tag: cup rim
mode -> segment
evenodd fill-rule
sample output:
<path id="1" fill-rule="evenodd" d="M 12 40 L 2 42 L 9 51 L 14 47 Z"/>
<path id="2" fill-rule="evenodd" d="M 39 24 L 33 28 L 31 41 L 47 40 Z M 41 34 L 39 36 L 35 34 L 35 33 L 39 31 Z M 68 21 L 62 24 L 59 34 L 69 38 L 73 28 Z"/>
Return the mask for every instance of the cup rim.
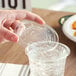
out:
<path id="1" fill-rule="evenodd" d="M 57 43 L 57 45 L 53 48 L 51 49 L 50 50 L 50 51 L 54 51 L 54 49 L 56 49 L 57 46 L 60 45 L 64 47 L 64 48 L 68 50 L 66 50 L 66 55 L 58 58 L 58 59 L 55 60 L 56 61 L 63 59 L 70 55 L 70 48 L 66 45 L 62 43 L 58 42 L 48 41 L 43 41 L 41 42 L 40 40 L 39 42 L 35 42 L 27 46 L 26 49 L 27 52 L 26 53 L 28 52 L 30 46 L 31 48 L 32 44 L 33 46 L 39 43 L 49 42 L 52 43 Z M 51 60 L 51 61 L 55 61 L 53 60 Z"/>

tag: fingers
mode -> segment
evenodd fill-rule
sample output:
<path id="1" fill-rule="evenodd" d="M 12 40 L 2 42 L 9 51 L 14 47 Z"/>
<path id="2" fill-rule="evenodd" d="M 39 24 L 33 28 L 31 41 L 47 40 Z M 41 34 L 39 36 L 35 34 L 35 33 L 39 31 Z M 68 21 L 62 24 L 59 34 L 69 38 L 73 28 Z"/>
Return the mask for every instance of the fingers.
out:
<path id="1" fill-rule="evenodd" d="M 7 16 L 5 18 L 6 20 L 4 24 L 2 25 L 5 27 L 9 29 L 9 28 L 14 21 L 17 20 L 22 20 L 26 19 L 34 21 L 41 24 L 45 24 L 44 20 L 39 16 L 33 13 L 27 11 L 21 10 L 13 10 L 9 11 L 6 11 L 5 15 L 6 13 Z M 5 11 L 4 11 L 4 12 L 5 12 Z"/>
<path id="2" fill-rule="evenodd" d="M 18 36 L 20 36 L 25 28 L 25 25 L 21 22 L 18 20 L 16 20 L 11 26 L 11 27 Z"/>
<path id="3" fill-rule="evenodd" d="M 17 42 L 18 40 L 18 36 L 16 34 L 9 30 L 3 27 L 0 27 L 0 35 L 7 40 L 14 41 L 12 42 Z"/>
<path id="4" fill-rule="evenodd" d="M 15 20 L 24 20 L 24 19 L 28 19 L 36 22 L 41 24 L 45 24 L 44 20 L 37 15 L 27 11 L 23 11 L 21 10 L 20 11 L 18 10 L 16 11 L 15 10 L 10 12 L 10 11 L 2 11 L 1 17 L 2 16 L 2 22 L 1 22 L 2 26 L 0 27 L 0 34 L 3 38 L 5 38 L 6 40 L 10 40 L 10 41 L 17 42 L 18 41 L 18 36 L 15 34 L 16 33 L 20 32 L 20 30 L 22 30 L 23 27 L 23 24 L 20 22 Z M 8 30 L 10 28 L 10 26 L 14 29 L 14 32 L 10 31 L 10 30 Z M 4 18 L 5 20 L 3 20 Z M 4 25 L 5 27 L 3 27 Z M 3 18 L 3 17 L 5 17 Z M 5 28 L 5 27 L 7 27 Z M 9 28 L 7 29 L 7 28 Z M 14 33 L 14 32 L 16 32 Z M 0 13 L 1 13 L 1 12 Z M 6 21 L 5 20 L 6 20 Z"/>
<path id="5" fill-rule="evenodd" d="M 16 15 L 16 19 L 20 20 L 27 19 L 34 21 L 41 24 L 45 24 L 45 21 L 39 16 L 33 13 L 27 11 L 23 11 L 19 10 L 21 11 L 17 10 L 19 11 L 15 11 Z"/>
<path id="6" fill-rule="evenodd" d="M 41 24 L 45 24 L 44 20 L 39 16 L 33 13 L 29 12 L 26 13 L 26 18 L 24 19 L 28 19 L 36 22 Z"/>
<path id="7" fill-rule="evenodd" d="M 15 15 L 14 13 L 7 14 L 7 17 L 5 18 L 6 20 L 3 25 L 5 27 L 9 29 L 10 25 L 16 20 Z"/>

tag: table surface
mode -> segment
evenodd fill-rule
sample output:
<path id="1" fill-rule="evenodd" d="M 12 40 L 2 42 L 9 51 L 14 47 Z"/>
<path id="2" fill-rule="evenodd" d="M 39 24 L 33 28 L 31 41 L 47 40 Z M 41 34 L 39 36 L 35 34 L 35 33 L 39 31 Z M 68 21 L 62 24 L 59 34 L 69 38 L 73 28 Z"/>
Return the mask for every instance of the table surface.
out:
<path id="1" fill-rule="evenodd" d="M 39 15 L 45 20 L 48 25 L 54 28 L 57 32 L 59 36 L 60 40 L 60 42 L 64 43 L 65 44 L 70 47 L 71 51 L 71 53 L 69 57 L 67 58 L 66 65 L 65 76 L 76 76 L 76 43 L 73 42 L 66 37 L 63 33 L 61 28 L 58 23 L 59 18 L 65 15 L 73 14 L 75 13 L 64 12 L 60 12 L 48 10 L 34 8 L 33 11 L 35 13 Z M 21 64 L 28 64 L 28 58 L 25 54 L 25 49 L 16 43 L 8 42 L 10 43 L 0 44 L 0 62 L 4 63 L 8 63 Z"/>

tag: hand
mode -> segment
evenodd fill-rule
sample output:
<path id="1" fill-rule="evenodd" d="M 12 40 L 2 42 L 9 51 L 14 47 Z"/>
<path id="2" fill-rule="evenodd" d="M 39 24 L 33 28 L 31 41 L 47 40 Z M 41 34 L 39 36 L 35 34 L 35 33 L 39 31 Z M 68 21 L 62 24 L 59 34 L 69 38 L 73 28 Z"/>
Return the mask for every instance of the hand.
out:
<path id="1" fill-rule="evenodd" d="M 37 22 L 41 24 L 42 24 L 46 23 L 37 15 L 33 13 L 29 12 L 25 10 L 0 10 L 0 43 L 3 42 L 5 41 L 3 40 L 9 40 L 10 41 L 17 42 L 18 41 L 18 37 L 14 32 L 14 30 L 18 25 L 21 29 L 24 28 L 24 26 L 19 20 L 29 19 L 30 20 Z"/>

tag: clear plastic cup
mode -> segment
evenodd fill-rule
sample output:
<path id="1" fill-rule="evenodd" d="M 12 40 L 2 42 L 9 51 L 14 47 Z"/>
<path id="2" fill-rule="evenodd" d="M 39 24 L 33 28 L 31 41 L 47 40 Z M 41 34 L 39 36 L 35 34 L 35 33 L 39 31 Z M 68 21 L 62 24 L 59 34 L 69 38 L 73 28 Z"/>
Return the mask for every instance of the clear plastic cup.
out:
<path id="1" fill-rule="evenodd" d="M 31 45 L 27 46 L 26 50 L 28 51 L 26 52 L 28 56 L 29 60 L 30 72 L 30 76 L 64 76 L 65 64 L 67 56 L 70 54 L 70 49 L 65 45 L 61 43 L 48 41 L 44 41 L 40 42 L 32 43 Z M 57 45 L 55 48 L 56 43 Z"/>
<path id="2" fill-rule="evenodd" d="M 24 30 L 20 33 L 18 34 L 20 34 L 19 37 L 19 44 L 24 47 L 25 47 L 30 44 L 34 42 L 43 41 L 54 41 L 58 42 L 59 40 L 58 34 L 57 34 L 55 30 L 48 25 L 47 24 L 43 25 L 41 25 L 32 21 L 26 20 L 22 21 L 22 22 L 25 26 Z"/>

